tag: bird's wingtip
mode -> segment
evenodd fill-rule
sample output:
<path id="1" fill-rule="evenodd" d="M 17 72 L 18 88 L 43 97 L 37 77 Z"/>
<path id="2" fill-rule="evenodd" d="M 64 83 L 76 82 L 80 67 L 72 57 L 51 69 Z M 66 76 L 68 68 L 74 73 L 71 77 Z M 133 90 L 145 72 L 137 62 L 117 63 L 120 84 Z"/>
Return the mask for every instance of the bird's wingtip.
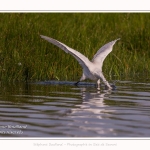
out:
<path id="1" fill-rule="evenodd" d="M 118 38 L 118 39 L 115 40 L 117 41 L 121 39 L 122 38 Z"/>
<path id="2" fill-rule="evenodd" d="M 40 35 L 41 38 L 47 40 L 49 37 L 42 35 Z"/>
<path id="3" fill-rule="evenodd" d="M 115 43 L 122 38 L 119 38 L 113 41 Z"/>
<path id="4" fill-rule="evenodd" d="M 39 36 L 42 38 L 45 36 L 41 35 Z"/>

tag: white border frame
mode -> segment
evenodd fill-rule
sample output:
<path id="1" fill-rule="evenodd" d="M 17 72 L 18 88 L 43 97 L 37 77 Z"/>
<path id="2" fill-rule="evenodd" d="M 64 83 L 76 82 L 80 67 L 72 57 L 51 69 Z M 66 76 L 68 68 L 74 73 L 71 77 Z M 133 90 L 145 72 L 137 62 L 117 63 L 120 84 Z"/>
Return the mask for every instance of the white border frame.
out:
<path id="1" fill-rule="evenodd" d="M 60 12 L 77 12 L 84 13 L 91 12 L 89 13 L 96 12 L 136 12 L 140 13 L 141 12 L 150 12 L 149 0 L 92 0 L 0 0 L 0 12 L 6 13 L 23 12 L 33 12 L 37 13 L 54 12 L 62 13 Z M 1 148 L 6 150 L 8 149 L 12 149 L 19 150 L 23 148 L 35 150 L 39 149 L 46 150 L 51 148 L 60 149 L 64 148 L 67 149 L 77 149 L 90 148 L 94 148 L 95 150 L 99 149 L 110 150 L 130 149 L 135 148 L 133 149 L 139 150 L 143 149 L 145 150 L 149 150 L 150 144 L 150 138 L 0 138 L 0 146 Z M 106 146 L 106 143 L 115 144 L 111 146 Z M 45 143 L 47 143 L 47 147 L 46 145 L 44 146 Z M 52 143 L 51 145 L 48 143 Z"/>

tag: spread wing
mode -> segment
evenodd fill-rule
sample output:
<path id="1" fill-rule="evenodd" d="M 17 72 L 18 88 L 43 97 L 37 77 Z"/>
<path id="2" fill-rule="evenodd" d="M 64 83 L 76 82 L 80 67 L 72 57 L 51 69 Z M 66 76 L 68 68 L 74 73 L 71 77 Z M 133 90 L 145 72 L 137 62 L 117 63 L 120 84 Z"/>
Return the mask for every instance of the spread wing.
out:
<path id="1" fill-rule="evenodd" d="M 107 56 L 112 50 L 113 46 L 116 42 L 117 40 L 121 40 L 119 39 L 121 38 L 117 39 L 106 44 L 100 48 L 94 56 L 92 60 L 92 61 L 94 64 L 98 64 L 100 67 L 101 70 L 103 63 L 103 62 Z"/>
<path id="2" fill-rule="evenodd" d="M 41 39 L 42 38 L 55 45 L 60 48 L 67 53 L 70 53 L 79 63 L 82 67 L 87 69 L 87 67 L 91 62 L 90 63 L 89 59 L 79 52 L 75 50 L 60 42 L 52 38 L 45 36 L 41 35 Z"/>

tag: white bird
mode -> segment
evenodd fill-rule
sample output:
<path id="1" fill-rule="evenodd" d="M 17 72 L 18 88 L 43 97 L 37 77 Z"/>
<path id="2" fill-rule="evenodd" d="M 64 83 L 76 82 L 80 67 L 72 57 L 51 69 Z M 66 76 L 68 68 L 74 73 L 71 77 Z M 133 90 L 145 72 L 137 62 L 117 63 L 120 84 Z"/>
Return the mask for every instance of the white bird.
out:
<path id="1" fill-rule="evenodd" d="M 120 39 L 120 38 L 106 44 L 100 48 L 94 56 L 92 60 L 90 61 L 89 59 L 79 52 L 58 41 L 52 38 L 45 36 L 41 35 L 41 39 L 42 38 L 53 44 L 57 46 L 66 52 L 66 53 L 70 53 L 79 63 L 82 67 L 83 68 L 83 72 L 82 76 L 78 82 L 74 84 L 76 84 L 76 85 L 81 81 L 85 80 L 86 79 L 96 80 L 97 82 L 98 88 L 100 88 L 100 80 L 102 80 L 105 85 L 106 89 L 112 89 L 112 87 L 105 78 L 102 72 L 102 70 L 103 62 L 106 57 L 112 50 L 113 46 L 116 42 L 116 41 Z"/>

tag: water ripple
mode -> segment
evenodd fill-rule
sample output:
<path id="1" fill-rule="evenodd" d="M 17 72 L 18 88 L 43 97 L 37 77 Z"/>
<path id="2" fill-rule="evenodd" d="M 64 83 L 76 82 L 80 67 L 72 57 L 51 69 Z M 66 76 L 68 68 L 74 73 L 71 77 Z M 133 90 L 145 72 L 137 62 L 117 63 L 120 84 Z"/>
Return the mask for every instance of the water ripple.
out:
<path id="1" fill-rule="evenodd" d="M 103 89 L 100 91 L 97 90 L 94 84 L 90 83 L 86 86 L 83 85 L 86 83 L 81 83 L 82 86 L 76 87 L 72 84 L 75 82 L 67 82 L 67 85 L 63 81 L 60 85 L 60 81 L 55 84 L 51 84 L 55 81 L 53 81 L 45 83 L 46 82 L 41 82 L 37 84 L 27 84 L 29 85 L 21 84 L 13 85 L 1 86 L 1 91 L 5 88 L 4 92 L 1 92 L 0 97 L 0 121 L 0 136 L 3 137 L 149 137 L 150 133 L 150 90 L 149 83 L 142 83 L 144 82 L 137 83 L 130 81 L 121 81 L 117 83 L 117 91 L 104 91 Z"/>

